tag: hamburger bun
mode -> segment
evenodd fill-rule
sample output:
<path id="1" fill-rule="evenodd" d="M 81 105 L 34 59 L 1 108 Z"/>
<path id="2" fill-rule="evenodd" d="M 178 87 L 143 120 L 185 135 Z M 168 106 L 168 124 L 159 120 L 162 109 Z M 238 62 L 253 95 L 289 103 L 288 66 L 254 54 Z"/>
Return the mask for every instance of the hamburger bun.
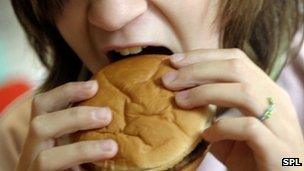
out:
<path id="1" fill-rule="evenodd" d="M 170 65 L 168 57 L 163 55 L 144 55 L 124 59 L 107 66 L 91 78 L 97 80 L 99 85 L 99 89 L 96 95 L 92 98 L 77 105 L 89 106 L 110 107 L 113 115 L 111 124 L 104 128 L 77 132 L 74 137 L 74 141 L 109 139 L 114 139 L 118 144 L 119 150 L 116 156 L 110 160 L 95 162 L 94 166 L 103 170 L 166 170 L 174 167 L 193 151 L 202 140 L 201 134 L 210 122 L 213 111 L 210 107 L 202 107 L 189 110 L 183 110 L 176 105 L 174 99 L 174 92 L 165 89 L 160 78 L 169 71 L 174 70 Z M 206 150 L 208 145 L 204 144 L 203 148 L 202 155 Z"/>

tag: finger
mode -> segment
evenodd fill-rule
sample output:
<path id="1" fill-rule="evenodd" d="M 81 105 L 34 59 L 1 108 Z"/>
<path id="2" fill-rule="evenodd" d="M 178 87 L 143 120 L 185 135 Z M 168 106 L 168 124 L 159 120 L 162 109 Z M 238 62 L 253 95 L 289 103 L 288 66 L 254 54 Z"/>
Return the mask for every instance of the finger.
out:
<path id="1" fill-rule="evenodd" d="M 211 143 L 209 150 L 217 159 L 223 163 L 225 162 L 225 161 L 228 157 L 231 152 L 232 149 L 233 151 L 233 146 L 234 146 L 236 141 L 230 140 L 224 140 L 220 141 Z"/>
<path id="2" fill-rule="evenodd" d="M 35 96 L 33 100 L 33 107 L 36 112 L 36 113 L 47 112 L 51 112 L 55 111 L 60 110 L 67 107 L 71 104 L 75 102 L 81 101 L 92 97 L 95 95 L 98 89 L 98 85 L 96 81 L 90 81 L 86 82 L 80 82 L 68 83 L 49 91 Z"/>
<path id="3" fill-rule="evenodd" d="M 111 122 L 112 118 L 111 110 L 106 107 L 102 108 L 90 107 L 86 107 L 76 107 L 56 112 L 38 116 L 33 119 L 31 123 L 30 132 L 31 136 L 37 139 L 42 140 L 47 140 L 53 138 L 57 138 L 66 134 L 72 133 L 80 130 L 84 130 L 98 128 L 103 127 L 107 125 Z"/>
<path id="4" fill-rule="evenodd" d="M 252 63 L 251 61 L 243 51 L 239 49 L 199 49 L 197 50 L 196 50 L 185 53 L 174 54 L 170 56 L 170 60 L 173 66 L 177 67 L 178 68 L 200 62 L 204 62 L 217 60 L 221 60 L 234 59 L 238 58 L 245 61 L 247 63 Z"/>
<path id="5" fill-rule="evenodd" d="M 268 97 L 261 96 L 257 96 L 258 93 L 254 89 L 247 85 L 239 83 L 217 83 L 215 84 L 207 84 L 203 85 L 176 93 L 175 98 L 177 105 L 183 108 L 187 109 L 191 109 L 193 108 L 210 104 L 214 104 L 218 106 L 225 107 L 235 107 L 242 110 L 245 115 L 254 116 L 258 116 L 265 111 L 268 105 L 266 98 Z"/>
<path id="6" fill-rule="evenodd" d="M 240 110 L 243 115 L 250 116 L 259 117 L 264 114 L 266 110 L 269 106 L 269 102 L 267 100 L 267 95 L 257 92 L 255 88 L 245 84 L 235 83 L 219 83 L 217 84 L 209 84 L 203 85 L 190 89 L 176 93 L 175 98 L 176 104 L 182 108 L 190 109 L 205 105 L 212 104 L 222 107 L 236 108 Z M 284 115 L 284 112 L 277 108 L 278 104 L 279 103 L 275 103 L 275 105 L 273 109 L 271 118 L 264 120 L 263 123 L 279 138 L 285 141 L 289 139 L 292 140 L 295 135 L 294 127 L 290 127 L 290 122 L 287 120 L 288 116 Z M 283 131 L 286 134 L 282 134 Z M 276 99 L 272 99 L 275 101 L 276 102 Z"/>
<path id="7" fill-rule="evenodd" d="M 51 149 L 46 150 L 40 153 L 37 158 L 36 158 L 32 167 L 33 170 L 62 170 L 67 169 L 79 164 L 109 159 L 115 156 L 118 150 L 118 146 L 116 142 L 112 140 L 104 140 L 100 141 L 85 141 L 67 145 L 55 147 Z"/>
<path id="8" fill-rule="evenodd" d="M 261 76 L 253 71 L 248 67 L 246 65 L 242 60 L 236 59 L 231 59 L 227 60 L 218 60 L 214 61 L 202 62 L 197 63 L 186 66 L 176 71 L 172 71 L 166 74 L 162 78 L 165 87 L 172 90 L 180 90 L 204 84 L 215 82 L 236 82 L 243 83 L 256 82 L 257 78 L 261 79 Z"/>
<path id="9" fill-rule="evenodd" d="M 254 153 L 253 155 L 252 151 L 244 141 L 225 140 L 223 141 L 216 142 L 211 144 L 210 148 L 210 152 L 230 170 L 244 170 L 244 168 L 248 168 L 249 165 L 252 165 L 252 163 L 256 163 Z M 231 146 L 228 146 L 227 142 L 230 142 Z M 251 168 L 251 170 L 257 170 L 257 168 Z M 238 163 L 236 166 L 236 162 Z M 225 152 L 227 153 L 222 153 Z"/>
<path id="10" fill-rule="evenodd" d="M 254 117 L 240 117 L 238 118 L 233 118 L 221 119 L 216 122 L 210 127 L 204 131 L 203 136 L 207 141 L 212 142 L 219 142 L 225 140 L 245 141 L 248 145 L 255 153 L 260 154 L 266 157 L 266 153 L 271 154 L 273 149 L 277 149 L 275 147 L 276 145 L 272 142 L 280 142 L 271 131 L 262 123 Z"/>

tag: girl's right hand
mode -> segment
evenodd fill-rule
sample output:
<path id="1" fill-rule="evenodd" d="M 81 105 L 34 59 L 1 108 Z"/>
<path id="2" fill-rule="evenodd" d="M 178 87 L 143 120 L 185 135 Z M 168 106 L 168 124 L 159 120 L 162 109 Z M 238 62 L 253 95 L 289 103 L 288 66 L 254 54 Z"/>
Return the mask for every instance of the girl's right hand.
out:
<path id="1" fill-rule="evenodd" d="M 110 109 L 106 107 L 102 108 L 94 107 L 87 107 L 83 106 L 70 108 L 66 109 L 70 104 L 84 100 L 93 97 L 96 93 L 98 89 L 98 85 L 96 81 L 84 82 L 68 83 L 45 93 L 40 94 L 33 98 L 30 127 L 17 168 L 17 171 L 43 171 L 64 170 L 80 164 L 90 162 L 107 159 L 114 157 L 118 151 L 118 147 L 115 141 L 111 140 L 89 141 L 84 141 L 66 145 L 56 146 L 56 139 L 75 132 L 79 130 L 84 130 L 104 127 L 110 123 L 112 118 Z"/>

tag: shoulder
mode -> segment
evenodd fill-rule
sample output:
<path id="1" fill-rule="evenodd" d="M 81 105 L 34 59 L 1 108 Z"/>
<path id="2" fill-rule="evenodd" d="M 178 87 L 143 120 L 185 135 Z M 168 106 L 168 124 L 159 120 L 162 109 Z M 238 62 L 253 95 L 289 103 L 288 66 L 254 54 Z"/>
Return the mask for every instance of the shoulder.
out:
<path id="1" fill-rule="evenodd" d="M 0 140 L 1 138 L 0 145 L 1 146 L 0 153 L 0 169 L 7 170 L 12 170 L 14 166 L 15 166 L 17 162 L 22 149 L 23 144 L 25 140 L 28 131 L 31 114 L 31 105 L 33 97 L 33 92 L 28 92 L 23 95 L 17 99 L 2 113 L 2 117 L 0 119 Z"/>

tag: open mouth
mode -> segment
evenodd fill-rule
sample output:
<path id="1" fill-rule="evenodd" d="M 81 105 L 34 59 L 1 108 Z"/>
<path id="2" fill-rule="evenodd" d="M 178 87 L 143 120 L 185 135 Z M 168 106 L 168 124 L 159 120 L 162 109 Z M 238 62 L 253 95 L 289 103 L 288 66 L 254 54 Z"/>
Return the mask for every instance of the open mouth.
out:
<path id="1" fill-rule="evenodd" d="M 107 53 L 107 56 L 110 62 L 115 62 L 119 60 L 134 56 L 140 55 L 153 54 L 171 55 L 174 53 L 171 50 L 163 46 L 148 46 L 138 49 L 134 49 L 131 51 L 125 51 L 127 50 L 122 51 L 112 50 Z"/>

